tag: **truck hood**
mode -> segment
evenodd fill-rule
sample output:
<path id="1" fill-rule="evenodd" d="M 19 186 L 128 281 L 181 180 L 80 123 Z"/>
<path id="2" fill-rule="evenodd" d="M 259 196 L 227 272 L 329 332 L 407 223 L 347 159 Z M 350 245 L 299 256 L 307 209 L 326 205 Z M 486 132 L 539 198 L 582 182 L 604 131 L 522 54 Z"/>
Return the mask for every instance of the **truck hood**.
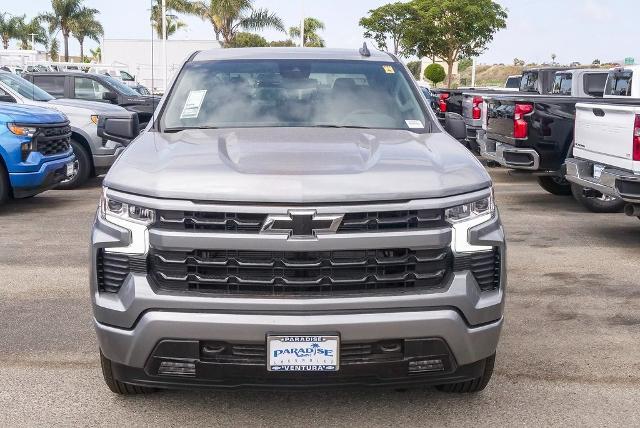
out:
<path id="1" fill-rule="evenodd" d="M 145 132 L 134 141 L 111 169 L 104 182 L 105 186 L 119 190 L 153 197 L 230 202 L 288 203 L 383 201 L 442 197 L 479 190 L 491 185 L 490 177 L 478 161 L 459 143 L 444 133 L 418 134 L 409 131 L 309 128 L 243 128 L 214 130 L 187 130 L 175 133 Z"/>
<path id="2" fill-rule="evenodd" d="M 13 122 L 27 124 L 44 124 L 64 122 L 67 121 L 67 117 L 63 114 L 55 110 L 40 107 L 31 105 L 1 102 L 0 105 L 0 113 L 7 116 Z"/>
<path id="3" fill-rule="evenodd" d="M 123 113 L 125 109 L 117 105 L 95 101 L 81 100 L 61 98 L 63 99 L 56 99 L 46 102 L 52 106 L 50 107 L 59 106 L 63 106 L 72 107 L 77 110 L 83 109 L 91 114 Z"/>

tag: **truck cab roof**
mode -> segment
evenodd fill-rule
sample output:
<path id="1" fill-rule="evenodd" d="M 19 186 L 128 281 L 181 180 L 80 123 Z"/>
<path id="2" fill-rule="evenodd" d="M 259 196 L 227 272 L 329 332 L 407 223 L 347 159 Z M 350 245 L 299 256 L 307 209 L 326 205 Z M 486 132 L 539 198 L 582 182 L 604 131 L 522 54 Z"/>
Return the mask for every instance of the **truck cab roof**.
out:
<path id="1" fill-rule="evenodd" d="M 287 59 L 298 60 L 303 59 L 316 60 L 320 59 L 327 60 L 354 60 L 387 62 L 391 63 L 396 62 L 395 58 L 390 54 L 386 52 L 371 49 L 368 56 L 361 55 L 358 49 L 298 48 L 288 48 L 290 47 L 278 48 L 266 47 L 264 48 L 242 48 L 214 49 L 196 52 L 190 60 L 195 61 L 228 60 L 241 59 L 251 60 L 260 59 Z"/>

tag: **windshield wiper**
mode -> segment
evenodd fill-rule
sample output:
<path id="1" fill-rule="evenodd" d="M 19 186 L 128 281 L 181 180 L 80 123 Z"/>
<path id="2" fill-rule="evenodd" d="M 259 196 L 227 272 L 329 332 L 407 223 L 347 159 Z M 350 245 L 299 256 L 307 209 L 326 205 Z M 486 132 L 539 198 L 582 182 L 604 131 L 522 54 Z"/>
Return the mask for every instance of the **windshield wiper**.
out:
<path id="1" fill-rule="evenodd" d="M 173 133 L 182 131 L 187 130 L 208 129 L 218 129 L 218 127 L 212 126 L 194 126 L 190 127 L 181 127 L 165 128 L 162 132 L 169 133 Z"/>

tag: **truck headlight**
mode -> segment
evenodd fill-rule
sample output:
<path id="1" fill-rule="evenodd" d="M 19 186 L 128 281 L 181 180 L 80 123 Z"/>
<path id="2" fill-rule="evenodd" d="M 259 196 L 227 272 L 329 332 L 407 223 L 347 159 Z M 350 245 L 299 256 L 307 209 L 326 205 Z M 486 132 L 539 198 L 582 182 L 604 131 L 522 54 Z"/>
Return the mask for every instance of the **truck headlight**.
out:
<path id="1" fill-rule="evenodd" d="M 90 117 L 92 124 L 93 122 L 96 126 L 98 124 L 99 116 L 97 115 L 91 115 Z"/>
<path id="2" fill-rule="evenodd" d="M 102 219 L 106 221 L 126 229 L 130 231 L 130 238 L 129 243 L 125 246 L 104 248 L 108 252 L 134 254 L 146 254 L 148 247 L 148 226 L 155 222 L 156 215 L 155 210 L 117 200 L 107 195 L 107 189 L 104 187 L 99 206 L 99 214 Z"/>
<path id="3" fill-rule="evenodd" d="M 100 203 L 100 212 L 103 219 L 108 220 L 115 218 L 140 224 L 149 225 L 155 222 L 155 210 L 128 203 L 117 200 L 106 195 L 106 189 L 104 189 L 102 195 Z"/>
<path id="4" fill-rule="evenodd" d="M 449 208 L 445 210 L 445 220 L 452 225 L 452 249 L 457 253 L 491 250 L 491 246 L 475 245 L 469 244 L 468 233 L 469 229 L 489 220 L 495 215 L 495 207 L 493 193 L 493 188 L 490 195 L 481 199 Z"/>
<path id="5" fill-rule="evenodd" d="M 18 125 L 13 123 L 8 123 L 10 124 L 7 124 L 8 129 L 14 134 L 16 135 L 28 137 L 33 137 L 37 131 L 37 128 L 33 127 L 25 126 Z"/>

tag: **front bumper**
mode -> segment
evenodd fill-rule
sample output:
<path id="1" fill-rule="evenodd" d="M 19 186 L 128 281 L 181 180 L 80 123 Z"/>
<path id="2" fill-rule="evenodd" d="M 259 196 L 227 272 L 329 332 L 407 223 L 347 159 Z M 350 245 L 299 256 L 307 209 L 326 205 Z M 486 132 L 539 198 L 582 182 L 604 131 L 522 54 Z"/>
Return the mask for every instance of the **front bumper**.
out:
<path id="1" fill-rule="evenodd" d="M 575 158 L 568 158 L 565 162 L 566 175 L 565 176 L 567 180 L 582 187 L 596 190 L 606 195 L 622 198 L 624 201 L 635 204 L 640 204 L 640 175 L 636 175 L 628 171 L 622 170 L 612 167 L 605 167 L 602 171 L 600 177 L 594 177 L 594 162 L 587 160 Z"/>
<path id="2" fill-rule="evenodd" d="M 23 198 L 35 195 L 43 192 L 54 187 L 67 177 L 66 166 L 74 160 L 74 154 L 65 157 L 43 163 L 37 171 L 31 172 L 9 173 L 10 181 L 13 191 L 14 198 Z"/>
<path id="3" fill-rule="evenodd" d="M 509 168 L 534 171 L 539 169 L 540 165 L 540 156 L 534 149 L 524 148 L 517 148 L 511 145 L 495 141 L 488 138 L 485 133 L 480 133 L 477 137 L 477 142 L 480 151 L 480 155 L 485 159 L 496 162 L 501 165 Z"/>

